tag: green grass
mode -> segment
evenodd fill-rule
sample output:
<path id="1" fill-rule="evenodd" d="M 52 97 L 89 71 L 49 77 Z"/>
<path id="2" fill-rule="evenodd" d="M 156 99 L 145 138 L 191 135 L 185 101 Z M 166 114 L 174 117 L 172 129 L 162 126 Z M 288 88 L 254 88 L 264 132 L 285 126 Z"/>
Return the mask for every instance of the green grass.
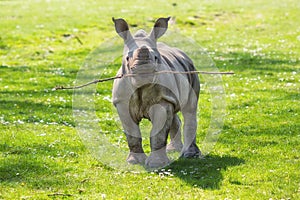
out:
<path id="1" fill-rule="evenodd" d="M 142 2 L 130 1 L 115 3 L 111 1 L 0 1 L 1 10 L 0 15 L 0 199 L 208 199 L 300 199 L 300 59 L 300 39 L 299 16 L 300 3 L 296 0 L 280 1 L 205 1 L 201 2 L 189 1 L 146 1 Z M 176 23 L 169 29 L 180 29 L 181 33 L 192 38 L 207 51 L 221 71 L 234 71 L 235 75 L 223 77 L 223 84 L 226 91 L 227 113 L 222 133 L 213 151 L 206 159 L 178 160 L 163 170 L 145 173 L 133 173 L 110 168 L 99 161 L 87 150 L 77 133 L 76 123 L 73 117 L 72 102 L 73 91 L 51 91 L 55 85 L 72 85 L 80 68 L 89 54 L 108 38 L 116 36 L 111 17 L 125 17 L 130 24 L 139 28 L 152 27 L 154 19 L 163 16 L 176 16 Z M 126 149 L 126 142 L 119 122 L 115 120 L 116 111 L 108 100 L 111 94 L 112 82 L 97 85 L 97 94 L 95 98 L 97 115 L 101 119 L 99 132 L 105 135 L 121 149 Z M 210 121 L 210 97 L 207 91 L 203 90 L 200 98 L 198 144 L 204 137 Z M 108 76 L 114 75 L 119 64 L 118 58 L 115 64 L 106 70 Z M 143 130 L 147 131 L 149 124 L 145 123 Z M 149 149 L 149 143 L 144 145 Z"/>

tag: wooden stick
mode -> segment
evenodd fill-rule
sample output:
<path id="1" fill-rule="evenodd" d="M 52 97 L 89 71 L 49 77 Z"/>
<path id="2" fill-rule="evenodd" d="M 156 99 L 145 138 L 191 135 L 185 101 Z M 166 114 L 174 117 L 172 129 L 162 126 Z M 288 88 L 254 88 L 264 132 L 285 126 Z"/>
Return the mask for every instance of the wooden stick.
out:
<path id="1" fill-rule="evenodd" d="M 121 78 L 122 78 L 122 74 L 121 76 L 118 76 L 107 78 L 95 80 L 82 85 L 67 87 L 62 86 L 58 86 L 52 89 L 53 91 L 58 90 L 74 89 L 78 89 L 89 85 L 94 84 L 101 82 L 103 82 L 116 79 Z"/>
<path id="2" fill-rule="evenodd" d="M 214 72 L 196 71 L 190 71 L 186 72 L 174 71 L 163 70 L 165 71 L 160 71 L 152 73 L 142 73 L 130 74 L 118 75 L 118 76 L 101 79 L 99 79 L 89 82 L 88 83 L 76 86 L 66 87 L 62 86 L 58 86 L 52 89 L 53 91 L 58 90 L 77 89 L 93 84 L 97 84 L 96 83 L 108 81 L 125 77 L 132 77 L 141 75 L 154 74 L 163 74 L 167 73 L 172 74 L 216 74 L 227 75 L 231 75 L 235 73 L 233 72 Z"/>

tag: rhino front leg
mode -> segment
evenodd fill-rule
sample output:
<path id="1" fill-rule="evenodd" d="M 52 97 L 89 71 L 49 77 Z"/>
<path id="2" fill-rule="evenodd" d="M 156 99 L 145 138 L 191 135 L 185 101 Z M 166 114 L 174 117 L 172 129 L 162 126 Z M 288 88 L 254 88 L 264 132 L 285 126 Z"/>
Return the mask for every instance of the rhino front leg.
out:
<path id="1" fill-rule="evenodd" d="M 172 123 L 173 117 L 173 105 L 165 102 L 166 103 L 162 103 L 154 105 L 150 108 L 149 113 L 150 119 L 152 123 L 152 129 L 150 135 L 151 155 L 147 158 L 146 162 L 146 166 L 152 168 L 157 168 L 166 166 L 170 161 L 166 153 L 166 148 L 168 133 L 170 129 Z"/>
<path id="2" fill-rule="evenodd" d="M 130 164 L 139 164 L 144 165 L 145 161 L 147 158 L 147 157 L 144 152 L 142 146 L 142 139 L 139 137 L 132 136 L 131 134 L 126 134 L 127 141 L 130 152 L 127 158 L 127 162 Z"/>
<path id="3" fill-rule="evenodd" d="M 183 110 L 184 124 L 184 143 L 183 148 L 181 154 L 181 156 L 187 158 L 198 157 L 202 154 L 201 153 L 196 143 L 196 133 L 197 125 L 196 112 L 184 112 Z"/>
<path id="4" fill-rule="evenodd" d="M 143 150 L 142 146 L 142 142 L 141 133 L 138 125 L 130 116 L 129 111 L 126 107 L 121 105 L 116 105 L 118 112 L 124 131 L 126 135 L 128 145 L 130 152 L 127 158 L 127 162 L 130 164 L 140 164 L 144 165 L 147 157 Z"/>
<path id="5" fill-rule="evenodd" d="M 180 152 L 181 151 L 183 146 L 181 138 L 181 121 L 177 114 L 174 115 L 174 116 L 170 130 L 170 140 L 171 138 L 170 144 L 167 145 L 167 152 L 176 151 Z"/>

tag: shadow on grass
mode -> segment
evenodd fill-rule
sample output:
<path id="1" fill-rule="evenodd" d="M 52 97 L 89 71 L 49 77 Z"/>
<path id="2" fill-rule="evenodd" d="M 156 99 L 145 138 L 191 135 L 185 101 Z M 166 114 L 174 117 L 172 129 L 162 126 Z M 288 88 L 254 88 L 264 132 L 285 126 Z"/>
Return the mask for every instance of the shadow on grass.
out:
<path id="1" fill-rule="evenodd" d="M 220 185 L 223 179 L 222 171 L 227 170 L 228 167 L 233 166 L 237 166 L 243 164 L 244 160 L 239 158 L 227 156 L 222 156 L 224 157 L 214 155 L 210 155 L 202 159 L 180 159 L 172 163 L 167 169 L 171 169 L 171 170 L 175 177 L 177 177 L 189 184 L 190 186 L 197 187 L 204 189 L 210 189 L 212 190 L 221 188 Z"/>
<path id="2" fill-rule="evenodd" d="M 31 177 L 36 177 L 41 176 L 44 174 L 49 174 L 49 171 L 42 162 L 36 160 L 30 159 L 26 159 L 26 158 L 22 156 L 22 157 L 9 158 L 5 158 L 3 162 L 0 167 L 0 182 L 15 182 L 15 183 L 28 181 L 28 177 L 33 176 Z"/>
<path id="3" fill-rule="evenodd" d="M 37 188 L 47 188 L 50 186 L 55 188 L 59 188 L 63 185 L 67 183 L 75 183 L 76 180 L 67 178 L 67 172 L 72 171 L 74 166 L 71 164 L 66 165 L 66 162 L 71 163 L 69 162 L 76 163 L 78 159 L 78 155 L 74 152 L 78 152 L 82 150 L 82 147 L 78 146 L 69 147 L 64 150 L 64 146 L 53 148 L 47 145 L 35 145 L 30 147 L 16 146 L 10 146 L 6 144 L 0 144 L 0 155 L 2 154 L 3 158 L 0 165 L 0 182 L 4 184 L 19 184 L 23 183 L 30 187 Z"/>

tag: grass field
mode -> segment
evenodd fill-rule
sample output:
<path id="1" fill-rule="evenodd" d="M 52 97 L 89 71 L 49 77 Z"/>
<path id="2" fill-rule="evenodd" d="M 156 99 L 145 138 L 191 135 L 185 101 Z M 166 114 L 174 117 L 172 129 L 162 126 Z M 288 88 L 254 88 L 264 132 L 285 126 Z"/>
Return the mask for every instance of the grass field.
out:
<path id="1" fill-rule="evenodd" d="M 300 199 L 300 30 L 299 15 L 300 3 L 295 0 L 280 1 L 276 0 L 254 1 L 176 1 L 117 1 L 42 0 L 12 1 L 0 0 L 0 199 L 269 199 Z M 135 173 L 118 170 L 105 165 L 93 156 L 78 136 L 72 106 L 73 90 L 51 91 L 55 85 L 73 85 L 76 79 L 77 73 L 89 55 L 105 41 L 116 36 L 111 17 L 125 17 L 132 27 L 139 28 L 151 27 L 155 18 L 169 16 L 176 18 L 169 29 L 179 29 L 182 34 L 193 39 L 206 50 L 221 71 L 234 71 L 235 75 L 223 76 L 223 85 L 226 91 L 226 101 L 227 107 L 223 130 L 213 151 L 205 159 L 177 160 L 166 168 L 158 171 L 143 173 Z M 115 120 L 116 112 L 110 102 L 112 82 L 98 84 L 95 98 L 97 115 L 101 122 L 100 134 L 105 134 L 121 148 L 126 149 L 126 143 L 119 122 Z M 199 144 L 205 135 L 210 119 L 210 101 L 208 91 L 202 90 L 199 104 L 199 128 L 198 132 Z M 113 66 L 106 71 L 108 76 L 113 76 L 121 61 L 117 59 Z M 150 126 L 145 122 L 144 129 Z"/>

